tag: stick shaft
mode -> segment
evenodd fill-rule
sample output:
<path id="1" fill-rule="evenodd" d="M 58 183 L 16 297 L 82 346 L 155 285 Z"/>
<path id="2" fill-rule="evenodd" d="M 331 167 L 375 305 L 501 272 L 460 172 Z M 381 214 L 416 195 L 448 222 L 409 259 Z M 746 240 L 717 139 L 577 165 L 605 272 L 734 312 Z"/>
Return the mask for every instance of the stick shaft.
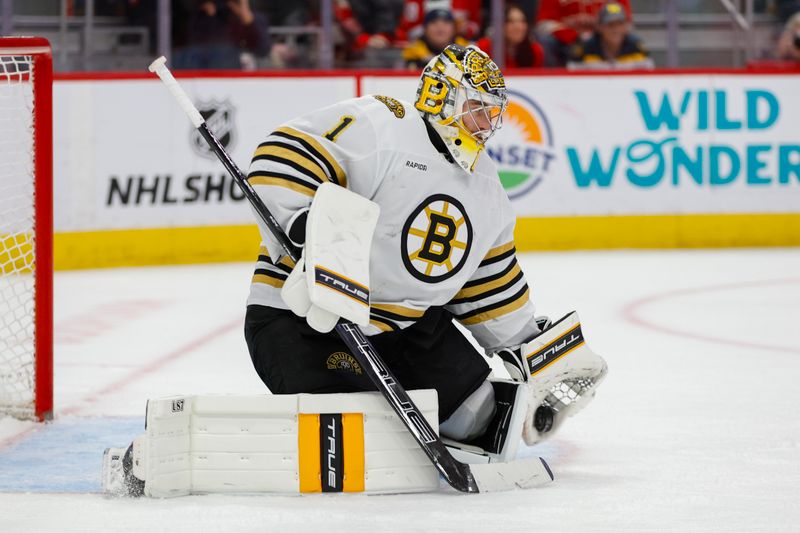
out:
<path id="1" fill-rule="evenodd" d="M 199 128 L 204 121 L 203 117 L 196 108 L 186 93 L 166 66 L 166 58 L 162 56 L 157 59 L 149 66 L 149 71 L 156 73 L 166 86 L 183 110 L 189 117 L 194 127 Z"/>

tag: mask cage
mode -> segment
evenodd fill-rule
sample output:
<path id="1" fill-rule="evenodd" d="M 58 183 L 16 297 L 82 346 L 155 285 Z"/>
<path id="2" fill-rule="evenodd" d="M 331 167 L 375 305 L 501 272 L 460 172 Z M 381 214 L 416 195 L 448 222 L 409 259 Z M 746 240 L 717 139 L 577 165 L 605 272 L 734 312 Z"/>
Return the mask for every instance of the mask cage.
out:
<path id="1" fill-rule="evenodd" d="M 481 91 L 461 83 L 457 85 L 452 122 L 458 124 L 464 131 L 474 138 L 479 145 L 485 144 L 502 126 L 502 117 L 508 102 L 505 94 L 495 95 Z M 472 132 L 468 124 L 475 126 L 477 131 Z"/>

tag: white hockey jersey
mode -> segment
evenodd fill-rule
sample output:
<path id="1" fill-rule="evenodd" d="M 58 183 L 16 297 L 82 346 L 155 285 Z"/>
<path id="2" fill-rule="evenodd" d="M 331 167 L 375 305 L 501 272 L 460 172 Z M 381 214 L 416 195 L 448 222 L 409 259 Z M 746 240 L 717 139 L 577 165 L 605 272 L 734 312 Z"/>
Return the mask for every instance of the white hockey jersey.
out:
<path id="1" fill-rule="evenodd" d="M 380 204 L 381 212 L 373 238 L 370 263 L 371 324 L 363 330 L 368 335 L 409 327 L 432 306 L 443 306 L 470 331 L 487 351 L 523 342 L 538 332 L 528 286 L 516 258 L 513 237 L 515 217 L 492 160 L 482 153 L 471 175 L 449 160 L 432 144 L 424 121 L 411 104 L 380 96 L 366 96 L 335 104 L 289 122 L 273 131 L 256 150 L 247 179 L 284 229 L 294 214 L 310 205 L 318 185 L 329 180 Z M 259 219 L 263 242 L 247 303 L 286 309 L 279 292 L 293 264 Z"/>

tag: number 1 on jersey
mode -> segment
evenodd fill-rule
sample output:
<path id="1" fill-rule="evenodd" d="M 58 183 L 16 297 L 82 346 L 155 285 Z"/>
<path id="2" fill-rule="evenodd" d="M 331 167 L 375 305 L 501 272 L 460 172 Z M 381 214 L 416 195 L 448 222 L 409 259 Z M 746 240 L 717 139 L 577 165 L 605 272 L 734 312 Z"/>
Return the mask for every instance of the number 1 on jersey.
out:
<path id="1" fill-rule="evenodd" d="M 349 115 L 344 115 L 346 116 L 342 116 L 336 126 L 326 133 L 323 136 L 332 142 L 336 142 L 337 137 L 356 120 L 354 117 Z"/>

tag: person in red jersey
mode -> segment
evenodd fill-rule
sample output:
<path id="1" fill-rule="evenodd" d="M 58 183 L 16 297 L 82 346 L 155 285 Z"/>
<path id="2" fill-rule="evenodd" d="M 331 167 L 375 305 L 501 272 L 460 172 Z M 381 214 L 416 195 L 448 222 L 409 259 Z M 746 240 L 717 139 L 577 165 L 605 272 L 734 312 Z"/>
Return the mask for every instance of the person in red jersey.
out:
<path id="1" fill-rule="evenodd" d="M 505 10 L 505 23 L 504 27 L 505 53 L 504 64 L 506 68 L 539 68 L 544 66 L 545 58 L 543 47 L 531 35 L 529 22 L 521 8 L 513 4 L 508 4 Z M 494 56 L 493 46 L 490 38 L 486 37 L 479 40 L 477 44 L 481 49 Z"/>
<path id="2" fill-rule="evenodd" d="M 588 39 L 597 28 L 598 14 L 607 0 L 542 0 L 535 29 L 544 46 L 548 65 L 553 66 L 565 66 L 571 47 L 582 39 Z M 623 6 L 628 21 L 632 21 L 631 10 L 629 0 L 621 0 L 617 3 Z"/>

